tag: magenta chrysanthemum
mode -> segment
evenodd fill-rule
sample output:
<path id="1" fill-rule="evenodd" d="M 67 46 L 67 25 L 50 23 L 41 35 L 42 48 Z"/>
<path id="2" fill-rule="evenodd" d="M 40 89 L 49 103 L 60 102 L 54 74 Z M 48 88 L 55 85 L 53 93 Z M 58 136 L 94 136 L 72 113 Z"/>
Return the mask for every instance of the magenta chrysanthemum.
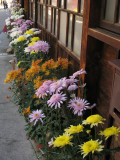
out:
<path id="1" fill-rule="evenodd" d="M 43 112 L 41 111 L 43 110 L 35 110 L 37 111 L 33 111 L 29 116 L 30 120 L 30 122 L 33 122 L 34 120 L 34 125 L 36 125 L 37 121 L 40 120 L 43 124 L 43 119 L 45 116 Z"/>
<path id="2" fill-rule="evenodd" d="M 27 24 L 23 24 L 23 26 L 22 24 L 20 28 L 19 26 L 19 30 L 22 31 L 26 31 L 28 27 L 28 25 Z"/>
<path id="3" fill-rule="evenodd" d="M 74 114 L 78 114 L 78 116 L 81 116 L 83 111 L 90 108 L 89 104 L 87 100 L 76 97 L 75 98 L 70 100 L 68 108 L 69 106 L 72 110 L 73 109 Z"/>
<path id="4" fill-rule="evenodd" d="M 65 102 L 66 100 L 67 99 L 65 94 L 59 93 L 55 93 L 57 94 L 53 94 L 51 98 L 49 98 L 51 99 L 47 101 L 48 106 L 50 106 L 52 108 L 54 105 L 55 109 L 60 108 L 60 105 L 63 104 L 64 100 Z"/>

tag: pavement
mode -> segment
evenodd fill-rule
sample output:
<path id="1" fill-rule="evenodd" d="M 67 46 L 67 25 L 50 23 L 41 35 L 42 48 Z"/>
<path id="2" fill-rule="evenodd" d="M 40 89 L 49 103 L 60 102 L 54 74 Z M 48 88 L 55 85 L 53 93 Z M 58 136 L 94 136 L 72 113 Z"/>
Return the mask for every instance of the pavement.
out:
<path id="1" fill-rule="evenodd" d="M 0 7 L 0 53 L 0 160 L 36 160 L 36 158 L 34 152 L 30 143 L 27 139 L 26 141 L 26 134 L 24 130 L 25 124 L 24 118 L 18 114 L 18 107 L 12 103 L 11 103 L 9 99 L 6 99 L 6 96 L 10 96 L 10 94 L 8 90 L 9 85 L 8 84 L 4 84 L 4 80 L 6 76 L 6 73 L 13 69 L 12 68 L 11 64 L 9 64 L 9 60 L 13 59 L 14 58 L 13 55 L 7 55 L 5 52 L 8 47 L 9 42 L 6 35 L 2 31 L 5 24 L 4 22 L 8 15 L 5 10 Z"/>

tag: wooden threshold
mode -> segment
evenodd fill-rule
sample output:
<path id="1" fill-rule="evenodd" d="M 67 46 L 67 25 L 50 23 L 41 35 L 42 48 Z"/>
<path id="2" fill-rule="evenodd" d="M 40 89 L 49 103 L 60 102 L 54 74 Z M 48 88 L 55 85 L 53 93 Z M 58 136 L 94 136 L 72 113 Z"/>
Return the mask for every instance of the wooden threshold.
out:
<path id="1" fill-rule="evenodd" d="M 88 35 L 97 39 L 105 43 L 109 44 L 109 45 L 114 47 L 118 49 L 120 49 L 120 35 L 118 34 L 116 34 L 101 28 L 89 28 L 88 31 Z"/>

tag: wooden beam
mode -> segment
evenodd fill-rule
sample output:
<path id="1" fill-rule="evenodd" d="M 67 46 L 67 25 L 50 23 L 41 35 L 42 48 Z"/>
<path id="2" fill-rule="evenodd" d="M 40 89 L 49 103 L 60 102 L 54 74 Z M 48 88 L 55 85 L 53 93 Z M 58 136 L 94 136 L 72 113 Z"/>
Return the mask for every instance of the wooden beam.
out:
<path id="1" fill-rule="evenodd" d="M 118 49 L 120 49 L 120 36 L 119 35 L 103 29 L 99 28 L 89 28 L 88 31 L 88 35 L 89 35 L 107 44 L 109 44 L 109 45 Z"/>

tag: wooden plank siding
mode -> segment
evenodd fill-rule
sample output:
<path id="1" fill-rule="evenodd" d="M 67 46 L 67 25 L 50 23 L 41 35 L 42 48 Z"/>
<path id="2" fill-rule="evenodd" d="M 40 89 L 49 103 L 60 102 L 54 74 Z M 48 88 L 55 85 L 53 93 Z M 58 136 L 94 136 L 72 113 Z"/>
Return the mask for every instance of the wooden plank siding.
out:
<path id="1" fill-rule="evenodd" d="M 47 4 L 40 4 L 40 2 L 36 0 L 24 0 L 25 11 L 28 12 L 26 16 L 33 20 L 33 2 L 35 2 L 35 26 L 42 30 L 40 37 L 42 40 L 47 41 L 50 45 L 50 50 L 49 54 L 53 59 L 57 60 L 58 57 L 67 58 L 73 64 L 69 66 L 67 77 L 74 72 L 82 68 L 86 70 L 87 74 L 84 76 L 82 76 L 82 80 L 87 83 L 87 97 L 88 101 L 92 104 L 97 103 L 96 109 L 98 113 L 100 113 L 103 117 L 107 119 L 105 126 L 107 127 L 112 125 L 111 124 L 116 124 L 114 125 L 119 126 L 116 119 L 112 120 L 112 123 L 111 122 L 110 113 L 109 115 L 110 108 L 110 104 L 112 96 L 112 90 L 114 78 L 114 74 L 115 70 L 108 62 L 112 60 L 120 59 L 120 24 L 116 24 L 118 19 L 118 0 L 116 0 L 115 6 L 114 23 L 112 24 L 104 20 L 105 16 L 106 2 L 105 0 L 84 0 L 84 13 L 80 13 L 81 8 L 80 6 L 81 0 L 78 0 L 77 12 L 71 11 L 66 9 L 67 7 L 67 2 L 68 1 L 64 0 L 64 4 L 63 8 L 60 8 L 61 4 L 61 0 L 57 0 L 57 6 L 51 6 L 51 0 L 49 5 Z M 83 17 L 82 39 L 81 44 L 81 51 L 80 56 L 74 53 L 74 47 L 75 17 L 78 16 Z M 66 13 L 66 25 L 64 29 L 66 30 L 66 34 L 65 45 L 60 40 L 60 18 L 61 12 Z M 45 6 L 45 26 L 38 21 L 38 5 Z M 69 32 L 70 16 L 72 17 L 71 20 L 72 26 L 71 24 L 72 31 L 70 48 L 68 48 L 69 37 L 68 36 Z M 48 14 L 48 8 L 51 7 L 51 20 L 50 31 L 47 26 Z M 58 12 L 58 20 L 56 24 L 54 12 Z M 120 154 L 116 154 L 115 160 L 119 159 Z M 42 20 L 43 15 L 43 11 L 41 9 L 40 16 Z M 57 34 L 54 26 L 57 25 Z M 77 95 L 81 96 L 80 89 Z M 117 146 L 116 142 L 114 142 Z M 120 139 L 120 134 L 119 137 Z M 109 159 L 110 160 L 110 156 Z"/>
<path id="2" fill-rule="evenodd" d="M 82 35 L 82 41 L 81 54 L 79 58 L 73 51 L 74 34 L 75 16 L 82 16 L 82 14 L 68 10 L 67 12 L 66 9 L 67 5 L 65 0 L 64 3 L 64 8 L 59 8 L 62 1 L 58 0 L 57 6 L 46 5 L 42 4 L 46 7 L 45 14 L 46 14 L 45 19 L 45 28 L 37 21 L 38 13 L 37 8 L 35 14 L 35 25 L 43 31 L 40 35 L 41 39 L 48 41 L 51 47 L 49 53 L 52 58 L 57 59 L 58 57 L 62 57 L 67 58 L 72 61 L 72 65 L 69 69 L 68 74 L 69 75 L 81 68 L 86 69 L 87 75 L 82 77 L 87 83 L 87 96 L 88 100 L 92 103 L 97 102 L 97 109 L 104 117 L 108 117 L 108 112 L 110 105 L 111 94 L 111 90 L 113 78 L 113 74 L 114 70 L 108 63 L 109 60 L 114 60 L 120 58 L 119 49 L 120 51 L 120 37 L 118 33 L 113 33 L 111 30 L 107 31 L 104 27 L 104 25 L 101 29 L 101 17 L 103 18 L 105 15 L 105 6 L 102 6 L 102 0 L 85 0 L 84 3 L 83 24 Z M 64 46 L 59 39 L 60 37 L 60 12 L 62 11 L 67 13 L 67 24 L 65 29 L 66 31 L 66 38 Z M 68 39 L 69 21 L 70 13 L 72 16 L 72 24 L 71 49 L 68 48 Z M 55 36 L 55 27 L 54 29 L 54 33 L 52 33 L 52 28 L 54 21 L 54 9 L 58 9 L 58 15 L 57 32 Z M 47 21 L 48 7 L 51 7 L 52 10 L 51 15 L 51 21 L 50 32 L 47 28 Z M 28 0 L 27 3 L 29 2 L 29 18 L 33 20 L 33 14 L 34 13 L 30 14 L 30 5 L 33 6 L 33 2 L 30 0 Z M 79 4 L 76 10 L 81 11 Z M 38 5 L 37 0 L 35 0 L 36 8 Z M 117 8 L 117 0 L 116 4 L 115 8 Z M 104 12 L 101 11 L 103 7 Z M 31 9 L 32 13 L 33 11 L 32 7 Z M 80 5 L 80 0 L 78 2 Z M 115 12 L 117 15 L 116 11 Z M 114 19 L 115 21 L 115 16 Z"/>

